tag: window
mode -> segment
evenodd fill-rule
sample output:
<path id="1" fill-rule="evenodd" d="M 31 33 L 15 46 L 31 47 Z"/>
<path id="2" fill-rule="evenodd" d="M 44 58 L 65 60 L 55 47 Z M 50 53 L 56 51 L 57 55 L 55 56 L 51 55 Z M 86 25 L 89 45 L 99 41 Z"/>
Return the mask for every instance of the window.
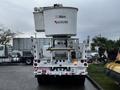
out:
<path id="1" fill-rule="evenodd" d="M 27 51 L 29 52 L 25 51 L 27 52 L 23 52 L 23 56 L 33 56 L 31 52 Z"/>
<path id="2" fill-rule="evenodd" d="M 0 50 L 3 50 L 5 48 L 2 46 L 0 46 Z"/>

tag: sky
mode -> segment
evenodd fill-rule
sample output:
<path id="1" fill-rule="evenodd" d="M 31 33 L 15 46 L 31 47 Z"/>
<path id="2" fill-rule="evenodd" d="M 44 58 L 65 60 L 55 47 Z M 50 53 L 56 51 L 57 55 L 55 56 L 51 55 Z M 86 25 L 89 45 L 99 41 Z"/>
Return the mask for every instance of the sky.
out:
<path id="1" fill-rule="evenodd" d="M 33 13 L 34 7 L 40 7 L 54 5 L 52 4 L 58 3 L 62 4 L 65 6 L 76 7 L 80 10 L 78 11 L 77 28 L 77 37 L 81 39 L 79 40 L 82 41 L 86 39 L 88 35 L 92 38 L 93 37 L 99 35 L 106 37 L 110 39 L 116 39 L 120 38 L 120 0 L 0 0 L 0 27 L 2 27 L 9 28 L 15 32 L 20 32 L 19 35 L 20 36 L 25 37 L 29 37 L 32 35 L 34 35 L 34 30 L 35 30 L 34 26 L 34 22 Z M 40 34 L 41 38 L 43 35 Z"/>

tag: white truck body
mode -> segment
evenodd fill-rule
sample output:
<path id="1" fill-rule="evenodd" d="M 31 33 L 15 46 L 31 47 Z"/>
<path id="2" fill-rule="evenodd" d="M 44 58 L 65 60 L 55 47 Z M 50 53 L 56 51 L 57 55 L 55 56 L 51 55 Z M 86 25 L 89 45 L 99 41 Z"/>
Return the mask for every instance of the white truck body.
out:
<path id="1" fill-rule="evenodd" d="M 87 74 L 87 69 L 88 65 L 87 60 L 82 60 L 80 54 L 79 39 L 75 38 L 72 38 L 70 37 L 76 35 L 76 29 L 77 17 L 77 13 L 78 9 L 77 8 L 69 7 L 64 7 L 61 5 L 57 5 L 57 4 L 51 7 L 35 8 L 34 15 L 37 13 L 38 14 L 37 12 L 42 12 L 43 16 L 41 17 L 45 18 L 41 20 L 45 20 L 44 23 L 46 36 L 51 36 L 51 40 L 50 38 L 48 45 L 44 45 L 40 48 L 39 48 L 41 44 L 38 41 L 37 43 L 37 38 L 32 38 L 33 46 L 34 60 L 33 65 L 34 69 L 34 73 L 37 78 L 39 85 L 42 81 L 44 82 L 47 77 L 55 77 L 59 76 L 61 77 L 65 76 L 69 77 L 79 77 L 78 80 L 81 77 L 83 77 L 80 82 L 84 84 L 85 77 Z M 36 17 L 34 16 L 35 20 L 37 20 L 38 16 Z M 73 13 L 71 16 L 70 13 L 73 12 Z M 36 27 L 37 29 L 39 28 L 37 27 Z M 60 13 L 55 13 L 58 12 Z M 58 23 L 55 22 L 57 21 Z M 41 23 L 37 24 L 38 25 Z M 40 28 L 39 30 L 41 30 Z M 73 23 L 75 24 L 72 24 Z"/>
<path id="2" fill-rule="evenodd" d="M 63 75 L 68 74 L 68 75 L 72 75 L 74 73 L 76 75 L 85 75 L 87 74 L 86 70 L 87 64 L 86 59 L 84 62 L 82 58 L 82 63 L 81 61 L 79 49 L 79 44 L 75 43 L 76 44 L 72 46 L 74 46 L 73 48 L 67 47 L 63 47 L 63 45 L 60 46 L 62 47 L 55 45 L 58 47 L 50 48 L 52 46 L 45 45 L 47 46 L 43 46 L 42 51 L 41 53 L 41 51 L 37 51 L 37 53 L 35 53 L 34 54 L 37 59 L 34 60 L 34 69 L 35 69 L 34 73 L 37 75 L 43 74 L 42 73 L 42 68 L 44 68 L 45 69 L 49 71 L 46 71 L 46 74 L 53 75 L 55 74 L 56 76 L 57 74 L 54 73 L 58 73 L 58 75 L 61 75 L 61 73 L 63 73 Z M 56 67 L 60 67 L 58 66 L 63 67 L 70 68 L 70 66 L 72 70 L 68 72 L 66 72 L 66 69 L 64 72 L 56 72 L 56 69 L 55 71 L 51 71 L 50 73 L 50 69 Z M 75 49 L 77 60 L 74 60 L 70 57 L 72 57 L 71 54 L 72 50 L 73 52 Z M 39 53 L 41 54 L 42 52 L 42 56 L 36 56 L 40 54 L 36 54 Z M 77 40 L 75 39 L 73 40 L 72 38 L 72 41 Z M 55 58 L 55 59 L 53 58 L 54 56 Z M 37 62 L 41 61 L 40 62 L 40 63 Z M 41 68 L 41 69 L 39 68 L 40 66 Z M 36 52 L 36 50 L 34 51 Z M 51 50 L 48 50 L 49 49 Z M 82 71 L 84 72 L 81 72 Z"/>

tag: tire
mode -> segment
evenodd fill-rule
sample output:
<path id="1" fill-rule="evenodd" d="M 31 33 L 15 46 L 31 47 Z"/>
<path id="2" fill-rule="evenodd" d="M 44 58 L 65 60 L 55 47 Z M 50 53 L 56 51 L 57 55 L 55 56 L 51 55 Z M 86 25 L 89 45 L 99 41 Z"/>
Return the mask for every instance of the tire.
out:
<path id="1" fill-rule="evenodd" d="M 80 85 L 83 86 L 84 86 L 85 80 L 85 76 L 84 76 L 80 78 Z"/>
<path id="2" fill-rule="evenodd" d="M 42 84 L 41 83 L 41 80 L 38 76 L 37 79 L 38 85 Z"/>
<path id="3" fill-rule="evenodd" d="M 39 76 L 38 78 L 37 76 L 37 81 L 39 86 L 45 84 L 44 78 Z"/>
<path id="4" fill-rule="evenodd" d="M 25 63 L 28 65 L 31 65 L 32 64 L 32 60 L 30 59 L 26 59 Z"/>

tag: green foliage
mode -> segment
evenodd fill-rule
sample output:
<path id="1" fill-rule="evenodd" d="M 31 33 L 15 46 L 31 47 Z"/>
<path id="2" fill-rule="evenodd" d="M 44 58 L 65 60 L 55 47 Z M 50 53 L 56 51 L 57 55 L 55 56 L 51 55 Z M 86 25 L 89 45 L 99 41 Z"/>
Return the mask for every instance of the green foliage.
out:
<path id="1" fill-rule="evenodd" d="M 90 64 L 88 68 L 88 72 L 91 78 L 92 78 L 105 90 L 119 90 L 120 88 L 119 87 L 115 82 L 115 81 L 105 75 L 105 69 L 103 64 Z"/>
<path id="2" fill-rule="evenodd" d="M 119 40 L 116 41 L 116 47 L 120 47 L 120 37 Z"/>
<path id="3" fill-rule="evenodd" d="M 92 45 L 92 50 L 96 49 L 95 48 L 95 46 L 101 47 L 105 49 L 106 50 L 111 50 L 112 48 L 116 48 L 116 49 L 120 47 L 120 39 L 115 41 L 116 40 L 108 40 L 107 38 L 103 37 L 94 37 L 92 40 L 91 47 Z"/>
<path id="4" fill-rule="evenodd" d="M 104 37 L 95 37 L 92 39 L 93 43 L 91 44 L 93 49 L 94 47 L 95 49 L 95 46 L 103 47 L 106 46 L 107 39 Z"/>
<path id="5" fill-rule="evenodd" d="M 9 41 L 15 36 L 15 32 L 14 34 L 10 29 L 4 30 L 6 29 L 2 28 L 0 30 L 0 44 L 5 44 L 9 43 Z"/>

